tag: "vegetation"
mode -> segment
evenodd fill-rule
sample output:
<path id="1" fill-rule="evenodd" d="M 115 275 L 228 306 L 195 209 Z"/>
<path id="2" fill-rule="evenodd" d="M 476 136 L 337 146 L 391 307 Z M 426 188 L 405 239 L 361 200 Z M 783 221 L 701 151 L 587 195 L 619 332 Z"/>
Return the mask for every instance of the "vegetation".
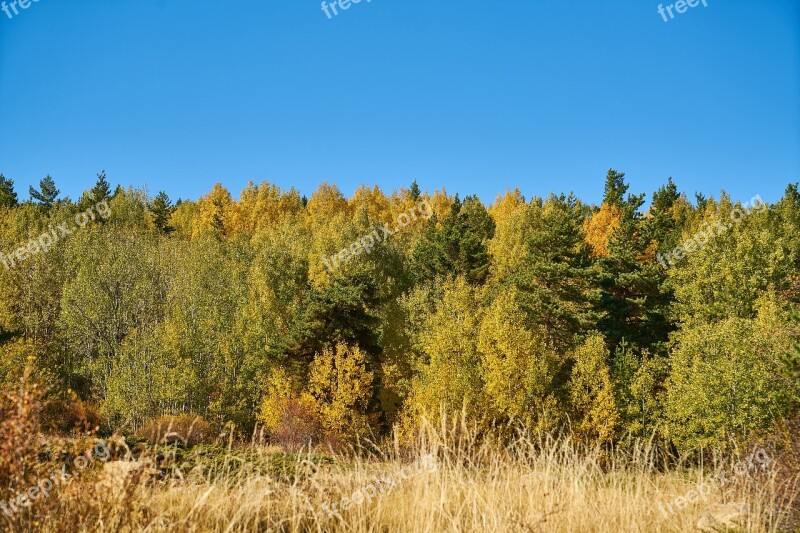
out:
<path id="1" fill-rule="evenodd" d="M 222 505 L 223 498 L 272 486 L 266 478 L 233 476 L 211 499 L 220 502 L 219 514 L 193 509 L 193 499 L 223 482 L 218 476 L 188 487 L 170 481 L 155 492 L 144 482 L 130 494 L 142 515 L 119 507 L 119 524 L 133 529 L 198 514 L 182 524 L 204 523 L 211 529 L 246 530 L 280 526 L 290 530 L 323 530 L 338 524 L 350 530 L 469 529 L 587 530 L 592 508 L 607 510 L 594 529 L 680 530 L 686 518 L 662 520 L 640 508 L 687 489 L 686 472 L 655 472 L 666 465 L 701 465 L 701 458 L 748 449 L 776 431 L 790 434 L 800 411 L 800 324 L 791 311 L 800 299 L 800 194 L 793 184 L 776 204 L 735 203 L 726 195 L 689 201 L 670 179 L 645 206 L 645 195 L 631 195 L 623 174 L 610 170 L 602 204 L 594 207 L 569 194 L 527 200 L 514 190 L 485 207 L 478 198 L 424 192 L 416 185 L 390 193 L 362 186 L 349 200 L 333 185 L 323 184 L 308 199 L 266 183 L 248 186 L 236 200 L 221 184 L 197 201 L 172 202 L 163 191 L 152 199 L 143 191 L 110 187 L 104 172 L 77 203 L 62 197 L 50 176 L 20 204 L 11 180 L 0 176 L 0 251 L 7 254 L 95 203 L 107 200 L 112 213 L 0 272 L 0 382 L 9 395 L 31 381 L 42 386 L 18 402 L 19 410 L 44 401 L 40 426 L 3 425 L 9 442 L 29 451 L 33 434 L 46 433 L 138 436 L 159 447 L 175 425 L 185 447 L 247 442 L 288 450 L 363 450 L 394 442 L 395 450 L 378 457 L 351 456 L 345 470 L 314 469 L 313 482 L 340 493 L 368 478 L 367 472 L 434 452 L 425 420 L 460 419 L 472 447 L 443 455 L 444 471 L 403 484 L 394 498 L 414 499 L 407 512 L 377 501 L 335 518 L 315 515 L 316 506 L 288 496 L 299 487 L 295 478 L 269 505 L 251 500 Z M 393 233 L 367 253 L 354 254 L 342 267 L 330 271 L 323 261 L 387 224 Z M 29 482 L 30 472 L 3 458 L 0 480 L 6 488 Z M 403 213 L 425 201 L 433 216 L 402 223 Z M 781 520 L 765 508 L 754 529 L 777 527 Z M 486 466 L 480 476 L 465 466 L 472 460 Z M 94 505 L 73 493 L 75 509 Z M 585 517 L 568 508 L 584 501 Z M 753 499 L 750 485 L 738 495 Z M 644 460 L 647 471 L 629 467 Z M 769 498 L 782 494 L 775 483 Z"/>

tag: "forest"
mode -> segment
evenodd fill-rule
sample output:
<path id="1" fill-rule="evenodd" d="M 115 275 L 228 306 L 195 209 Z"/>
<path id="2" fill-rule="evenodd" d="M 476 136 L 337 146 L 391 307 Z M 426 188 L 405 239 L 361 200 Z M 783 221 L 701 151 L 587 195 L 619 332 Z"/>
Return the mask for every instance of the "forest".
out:
<path id="1" fill-rule="evenodd" d="M 324 183 L 308 197 L 267 183 L 249 184 L 237 199 L 220 183 L 198 201 L 173 201 L 165 194 L 111 186 L 104 172 L 78 200 L 63 198 L 49 175 L 23 202 L 10 178 L 0 177 L 0 249 L 6 260 L 0 270 L 0 378 L 6 388 L 18 383 L 26 367 L 45 388 L 52 407 L 45 421 L 50 431 L 68 433 L 81 417 L 91 420 L 102 434 L 136 430 L 160 416 L 190 414 L 246 438 L 254 434 L 289 448 L 315 444 L 338 447 L 394 434 L 411 440 L 423 421 L 457 413 L 483 434 L 507 438 L 521 428 L 536 434 L 569 435 L 590 446 L 625 446 L 644 439 L 685 454 L 751 442 L 797 416 L 800 401 L 799 321 L 793 310 L 800 296 L 800 191 L 791 183 L 780 200 L 768 205 L 759 196 L 736 202 L 723 191 L 718 198 L 682 193 L 671 178 L 650 196 L 631 192 L 623 173 L 608 170 L 601 205 L 587 204 L 571 193 L 529 198 L 511 190 L 487 206 L 476 197 L 422 191 L 416 182 L 392 193 L 363 185 L 348 199 L 335 185 Z M 76 227 L 41 246 L 42 236 L 65 221 Z"/>

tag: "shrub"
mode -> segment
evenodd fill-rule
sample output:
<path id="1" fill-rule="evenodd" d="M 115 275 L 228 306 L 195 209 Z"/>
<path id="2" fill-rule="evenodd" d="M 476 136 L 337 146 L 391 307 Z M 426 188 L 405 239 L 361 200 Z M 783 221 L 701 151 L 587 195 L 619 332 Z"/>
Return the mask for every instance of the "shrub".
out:
<path id="1" fill-rule="evenodd" d="M 43 405 L 41 388 L 30 381 L 30 366 L 27 366 L 17 388 L 7 388 L 0 391 L 0 499 L 4 503 L 36 483 L 38 473 L 37 460 L 40 432 L 40 418 Z M 0 521 L 5 518 L 0 514 Z"/>
<path id="2" fill-rule="evenodd" d="M 158 417 L 149 421 L 138 431 L 137 435 L 153 444 L 160 444 L 173 439 L 177 439 L 187 446 L 193 446 L 199 444 L 209 444 L 215 441 L 214 432 L 210 424 L 198 415 L 187 413 L 183 413 L 175 416 L 169 415 Z"/>
<path id="3" fill-rule="evenodd" d="M 270 430 L 276 443 L 290 450 L 295 450 L 307 445 L 319 442 L 322 436 L 322 428 L 320 420 L 313 404 L 307 396 L 299 399 L 292 398 L 281 401 L 280 410 L 276 423 Z"/>
<path id="4" fill-rule="evenodd" d="M 287 449 L 297 449 L 310 444 L 316 444 L 322 436 L 322 430 L 320 418 L 311 398 L 301 393 L 299 384 L 282 368 L 277 368 L 270 374 L 267 384 L 267 391 L 261 407 L 259 417 L 262 422 L 270 440 L 274 443 Z"/>
<path id="5" fill-rule="evenodd" d="M 80 400 L 74 392 L 70 391 L 69 397 L 63 398 L 57 398 L 49 399 L 42 411 L 42 427 L 44 432 L 63 435 L 73 435 L 96 431 L 101 421 L 101 416 L 96 404 Z"/>

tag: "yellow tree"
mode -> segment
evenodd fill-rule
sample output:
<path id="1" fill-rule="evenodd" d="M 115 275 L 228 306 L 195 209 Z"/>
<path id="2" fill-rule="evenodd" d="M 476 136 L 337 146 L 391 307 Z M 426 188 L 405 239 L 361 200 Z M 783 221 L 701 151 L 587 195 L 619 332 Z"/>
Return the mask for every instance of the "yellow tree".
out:
<path id="1" fill-rule="evenodd" d="M 477 340 L 481 317 L 481 310 L 472 288 L 463 277 L 444 283 L 443 295 L 432 315 L 427 320 L 421 336 L 421 347 L 428 361 L 422 363 L 413 385 L 409 408 L 410 422 L 413 426 L 422 416 L 437 418 L 443 409 L 447 413 L 458 412 L 465 406 L 469 418 L 483 418 L 485 408 Z"/>
<path id="2" fill-rule="evenodd" d="M 619 420 L 619 413 L 615 402 L 614 393 L 607 361 L 609 356 L 603 337 L 598 334 L 591 334 L 582 345 L 573 352 L 575 364 L 569 386 L 571 403 L 574 417 L 573 428 L 577 436 L 586 443 L 594 445 L 610 442 L 614 437 Z"/>
<path id="3" fill-rule="evenodd" d="M 364 212 L 372 224 L 383 223 L 394 223 L 389 200 L 380 189 L 377 185 L 371 188 L 361 185 L 355 192 L 349 203 L 351 209 L 358 217 L 358 213 Z"/>
<path id="4" fill-rule="evenodd" d="M 616 206 L 604 203 L 601 207 L 584 225 L 585 241 L 591 248 L 593 257 L 607 257 L 609 254 L 609 243 L 616 231 L 620 228 L 622 219 L 622 210 Z"/>
<path id="5" fill-rule="evenodd" d="M 331 185 L 327 183 L 323 183 L 316 190 L 308 201 L 306 210 L 308 217 L 309 224 L 314 228 L 328 224 L 339 215 L 343 215 L 350 219 L 353 210 L 336 185 Z"/>
<path id="6" fill-rule="evenodd" d="M 285 193 L 277 186 L 264 181 L 256 187 L 251 181 L 241 194 L 240 201 L 232 206 L 230 224 L 232 233 L 248 233 L 252 235 L 263 230 L 272 230 L 280 223 L 288 218 L 292 218 L 302 212 L 302 203 L 298 190 L 292 189 Z"/>
<path id="7" fill-rule="evenodd" d="M 495 222 L 497 224 L 519 208 L 525 205 L 525 200 L 518 188 L 516 188 L 512 191 L 508 191 L 502 196 L 498 195 L 493 204 L 488 209 L 489 214 Z"/>
<path id="8" fill-rule="evenodd" d="M 333 349 L 326 349 L 315 357 L 310 369 L 309 376 L 308 393 L 320 416 L 323 428 L 329 437 L 335 441 L 352 442 L 360 437 L 370 436 L 373 428 L 370 417 L 369 409 L 373 396 L 373 372 L 367 368 L 367 355 L 356 346 L 350 346 L 341 342 Z"/>
<path id="9" fill-rule="evenodd" d="M 516 291 L 508 290 L 499 294 L 486 312 L 481 324 L 478 345 L 480 350 L 487 402 L 492 407 L 493 417 L 519 422 L 542 429 L 551 428 L 560 417 L 555 400 L 551 393 L 556 375 L 561 363 L 560 358 L 547 344 L 544 335 L 529 329 L 526 317 L 516 300 Z"/>
<path id="10" fill-rule="evenodd" d="M 231 229 L 230 225 L 232 221 L 233 202 L 229 191 L 217 182 L 209 193 L 198 201 L 198 213 L 196 222 L 193 231 L 192 237 L 196 238 L 208 233 L 219 235 L 228 235 Z"/>
<path id="11" fill-rule="evenodd" d="M 444 189 L 440 190 L 436 190 L 428 199 L 428 203 L 439 224 L 441 224 L 444 220 L 450 214 L 453 203 L 453 197 L 447 195 L 446 191 Z"/>
<path id="12" fill-rule="evenodd" d="M 515 190 L 502 197 L 498 197 L 494 204 L 488 211 L 495 223 L 495 233 L 488 245 L 488 251 L 491 257 L 490 271 L 494 280 L 501 281 L 511 274 L 517 272 L 524 261 L 526 256 L 525 239 L 532 229 L 529 214 L 531 209 L 537 209 L 537 206 L 526 204 L 519 191 Z"/>

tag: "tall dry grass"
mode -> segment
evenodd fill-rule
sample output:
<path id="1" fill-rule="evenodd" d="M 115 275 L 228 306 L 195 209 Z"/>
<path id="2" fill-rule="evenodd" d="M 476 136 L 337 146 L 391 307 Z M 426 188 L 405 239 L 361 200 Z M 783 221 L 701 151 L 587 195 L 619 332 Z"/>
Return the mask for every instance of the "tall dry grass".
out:
<path id="1" fill-rule="evenodd" d="M 318 453 L 276 456 L 275 450 L 253 445 L 241 450 L 231 446 L 219 457 L 205 451 L 185 469 L 178 468 L 161 480 L 138 475 L 124 480 L 102 480 L 102 469 L 91 471 L 53 494 L 28 516 L 35 516 L 37 531 L 171 531 L 185 532 L 338 531 L 371 532 L 524 531 L 528 532 L 693 531 L 701 513 L 715 503 L 745 504 L 748 510 L 746 531 L 778 531 L 789 526 L 789 512 L 797 502 L 797 479 L 787 488 L 785 475 L 772 468 L 750 468 L 736 475 L 734 458 L 701 468 L 680 466 L 663 469 L 663 460 L 645 445 L 626 454 L 582 448 L 566 439 L 550 440 L 524 436 L 504 446 L 479 438 L 459 424 L 443 424 L 422 432 L 417 445 L 406 449 L 395 442 L 335 457 L 333 461 L 320 461 Z M 710 492 L 706 498 L 669 511 L 668 503 L 691 493 L 714 472 L 729 472 L 730 482 Z M 262 459 L 271 461 L 272 469 L 250 468 Z M 163 448 L 159 456 L 139 457 L 144 461 L 163 459 Z M 274 457 L 281 457 L 284 463 L 276 470 Z"/>

